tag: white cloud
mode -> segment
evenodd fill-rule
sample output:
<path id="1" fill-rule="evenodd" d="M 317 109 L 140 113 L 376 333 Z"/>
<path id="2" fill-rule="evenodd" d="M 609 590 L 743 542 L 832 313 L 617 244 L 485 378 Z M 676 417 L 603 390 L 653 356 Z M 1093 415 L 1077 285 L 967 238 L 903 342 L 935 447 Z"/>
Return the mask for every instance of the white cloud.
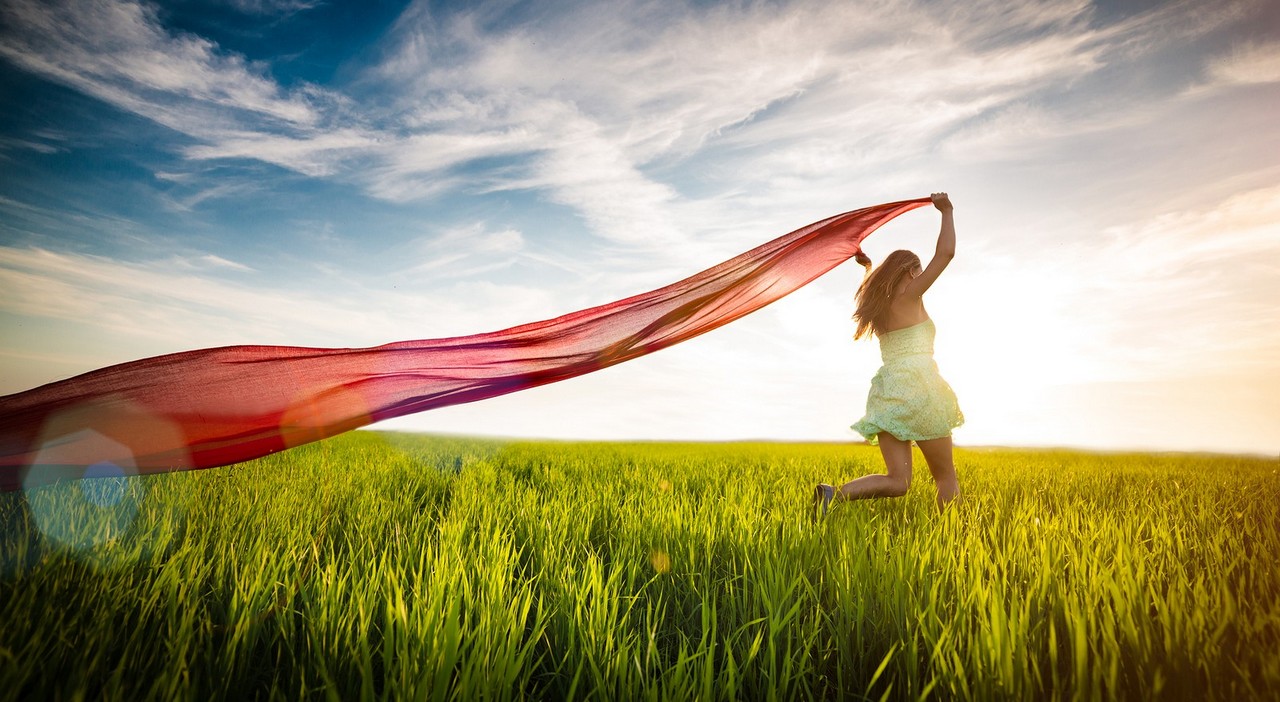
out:
<path id="1" fill-rule="evenodd" d="M 3 5 L 4 29 L 0 37 L 0 55 L 31 72 L 75 88 L 115 106 L 196 138 L 213 139 L 251 124 L 256 128 L 310 130 L 318 126 L 325 101 L 336 98 L 313 87 L 287 92 L 280 88 L 261 66 L 250 63 L 241 56 L 219 50 L 212 42 L 194 35 L 173 33 L 160 26 L 154 10 L 143 3 L 121 0 L 103 2 L 88 0 L 13 0 Z"/>
<path id="2" fill-rule="evenodd" d="M 372 192 L 396 200 L 437 193 L 458 183 L 482 183 L 485 190 L 533 189 L 577 210 L 596 233 L 618 243 L 667 252 L 704 226 L 728 232 L 761 217 L 733 192 L 717 207 L 713 197 L 687 203 L 658 173 L 707 148 L 720 148 L 717 171 L 687 170 L 678 177 L 770 192 L 770 207 L 786 207 L 777 194 L 826 189 L 827 181 L 927 152 L 941 133 L 1040 88 L 1045 80 L 1069 79 L 1100 68 L 1104 41 L 1088 24 L 1088 7 L 1078 2 L 1042 5 L 1014 15 L 993 3 L 942 21 L 931 8 L 908 3 L 802 3 L 702 9 L 619 2 L 542 13 L 534 23 L 494 29 L 492 7 L 443 16 L 432 15 L 422 3 L 405 12 L 392 36 L 396 45 L 367 78 L 400 92 L 403 123 L 415 133 L 388 146 L 396 155 L 373 167 Z M 516 157 L 503 166 L 460 177 L 450 170 L 493 156 Z M 1000 35 L 1029 27 L 1047 30 L 1005 39 Z"/>
<path id="3" fill-rule="evenodd" d="M 476 280 L 441 280 L 434 275 L 432 285 L 400 290 L 368 286 L 336 275 L 311 281 L 309 287 L 289 287 L 269 281 L 266 274 L 211 254 L 153 260 L 130 261 L 30 248 L 0 247 L 0 288 L 7 292 L 0 300 L 0 311 L 21 317 L 39 319 L 73 329 L 79 339 L 124 339 L 149 355 L 194 348 L 239 344 L 275 344 L 349 347 L 416 338 L 434 338 L 489 331 L 562 314 L 552 291 Z M 509 251 L 519 247 L 517 232 L 499 231 L 482 238 L 479 249 Z M 98 348 L 84 359 L 102 366 L 102 358 L 112 358 L 111 348 Z M 221 269 L 235 272 L 234 280 L 218 277 Z M 9 344 L 6 351 L 20 352 Z"/>
<path id="4" fill-rule="evenodd" d="M 1209 79 L 1213 84 L 1236 85 L 1259 84 L 1280 82 L 1280 41 L 1269 43 L 1250 43 L 1237 46 L 1230 52 L 1211 61 L 1208 68 Z"/>
<path id="5" fill-rule="evenodd" d="M 583 215 L 593 231 L 613 241 L 644 246 L 651 249 L 668 250 L 687 238 L 673 222 L 667 206 L 676 200 L 676 194 L 670 187 L 645 177 L 617 143 L 601 134 L 601 128 L 591 120 L 577 115 L 566 115 L 559 123 L 561 130 L 536 166 L 533 175 L 516 183 L 521 187 L 550 190 L 552 200 L 572 207 Z"/>
<path id="6" fill-rule="evenodd" d="M 368 106 L 317 85 L 284 90 L 260 67 L 199 37 L 168 31 L 147 5 L 127 0 L 109 2 L 16 0 L 3 10 L 9 26 L 0 53 L 23 67 L 197 138 L 183 153 L 191 159 L 250 158 L 316 177 L 336 177 L 360 184 L 376 197 L 401 202 L 439 196 L 457 188 L 479 192 L 529 188 L 578 211 L 593 231 L 610 241 L 651 250 L 669 250 L 704 224 L 729 229 L 724 217 L 751 223 L 762 215 L 738 196 L 750 191 L 787 192 L 830 189 L 832 182 L 928 153 L 939 138 L 962 129 L 974 150 L 990 139 L 969 123 L 986 122 L 992 131 L 1018 121 L 1031 133 L 1054 125 L 1038 119 L 1035 96 L 1046 84 L 1068 85 L 1106 65 L 1110 51 L 1133 51 L 1223 21 L 1182 6 L 1167 6 L 1109 26 L 1098 26 L 1091 6 L 1082 0 L 1035 3 L 969 3 L 942 8 L 903 0 L 887 3 L 806 2 L 701 8 L 626 2 L 592 3 L 549 9 L 517 27 L 495 24 L 503 8 L 492 4 L 435 17 L 423 2 L 406 9 L 389 38 L 388 57 L 359 80 L 360 90 L 379 89 L 390 97 Z M 687 203 L 665 173 L 711 186 L 726 202 L 714 212 L 715 195 Z M 674 165 L 715 148 L 715 170 L 678 172 Z M 245 11 L 298 9 L 309 3 L 244 1 Z M 1252 57 L 1230 75 L 1261 75 Z"/>
<path id="7" fill-rule="evenodd" d="M 429 273 L 436 279 L 460 279 L 471 278 L 512 266 L 525 246 L 524 238 L 520 231 L 513 229 L 490 231 L 480 222 L 469 226 L 452 229 L 424 241 L 413 256 L 424 261 L 403 271 L 398 275 L 414 275 Z"/>
<path id="8" fill-rule="evenodd" d="M 11 149 L 26 149 L 38 152 L 44 154 L 51 154 L 65 151 L 64 147 L 54 145 L 42 142 L 23 139 L 19 139 L 7 137 L 0 137 L 0 152 Z"/>
<path id="9" fill-rule="evenodd" d="M 460 185 L 462 180 L 452 174 L 452 170 L 479 159 L 527 154 L 545 147 L 536 134 L 521 126 L 487 129 L 483 122 L 466 129 L 461 125 L 409 135 L 384 142 L 367 168 L 353 177 L 366 185 L 372 195 L 392 201 L 403 202 L 431 196 Z M 473 188 L 485 188 L 484 177 L 473 177 Z"/>
<path id="10" fill-rule="evenodd" d="M 236 9 L 247 14 L 262 15 L 275 15 L 290 14 L 315 8 L 322 4 L 323 0 L 228 0 L 229 4 Z"/>
<path id="11" fill-rule="evenodd" d="M 254 269 L 246 265 L 211 254 L 203 254 L 197 260 L 210 266 L 219 267 L 248 272 L 254 271 Z"/>
<path id="12" fill-rule="evenodd" d="M 1098 380 L 1176 379 L 1192 369 L 1274 369 L 1274 359 L 1280 356 L 1280 328 L 1275 324 L 1276 300 L 1280 300 L 1280 186 L 1239 193 L 1205 208 L 1169 212 L 1150 219 L 1105 230 L 1097 247 L 1075 243 L 1077 254 L 1068 260 L 1078 268 L 1063 316 L 1070 327 L 1090 331 L 1092 347 L 1081 351 L 1099 362 L 1110 374 Z"/>
<path id="13" fill-rule="evenodd" d="M 375 135 L 351 129 L 340 129 L 302 137 L 260 132 L 226 132 L 213 144 L 187 147 L 184 152 L 187 157 L 199 160 L 227 158 L 246 158 L 271 163 L 309 176 L 329 176 L 338 172 L 343 161 L 358 156 L 379 145 L 381 140 Z"/>

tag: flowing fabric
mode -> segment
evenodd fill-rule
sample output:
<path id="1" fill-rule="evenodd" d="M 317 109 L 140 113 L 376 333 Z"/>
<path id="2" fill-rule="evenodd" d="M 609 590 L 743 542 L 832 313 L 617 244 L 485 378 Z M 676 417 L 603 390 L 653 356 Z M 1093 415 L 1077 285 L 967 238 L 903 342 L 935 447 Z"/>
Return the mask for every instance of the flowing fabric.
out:
<path id="1" fill-rule="evenodd" d="M 662 349 L 729 323 L 787 295 L 859 253 L 862 240 L 890 219 L 931 202 L 925 197 L 864 208 L 818 221 L 674 284 L 608 304 L 496 332 L 450 338 L 397 342 L 370 348 L 341 349 L 264 346 L 232 346 L 175 353 L 112 366 L 0 398 L 0 490 L 12 490 L 67 478 L 140 474 L 225 466 L 321 439 L 388 418 L 485 399 L 578 376 Z"/>

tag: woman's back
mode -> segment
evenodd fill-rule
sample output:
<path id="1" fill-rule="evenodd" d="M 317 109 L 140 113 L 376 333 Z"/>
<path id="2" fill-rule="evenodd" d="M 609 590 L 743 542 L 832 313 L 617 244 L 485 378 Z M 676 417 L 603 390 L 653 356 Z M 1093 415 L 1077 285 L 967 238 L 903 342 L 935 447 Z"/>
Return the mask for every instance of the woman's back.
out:
<path id="1" fill-rule="evenodd" d="M 881 335 L 920 324 L 930 319 L 924 307 L 922 297 L 910 297 L 900 291 L 885 313 L 880 327 L 884 330 Z"/>

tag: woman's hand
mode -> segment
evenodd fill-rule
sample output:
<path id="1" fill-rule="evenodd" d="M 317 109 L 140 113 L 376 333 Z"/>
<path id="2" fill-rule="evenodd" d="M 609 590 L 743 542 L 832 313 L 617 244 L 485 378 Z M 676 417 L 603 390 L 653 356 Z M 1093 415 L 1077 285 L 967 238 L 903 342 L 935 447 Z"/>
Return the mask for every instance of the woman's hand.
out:
<path id="1" fill-rule="evenodd" d="M 872 266 L 872 260 L 864 253 L 860 251 L 854 257 L 855 261 L 865 268 L 870 269 Z"/>
<path id="2" fill-rule="evenodd" d="M 939 192 L 935 193 L 932 193 L 930 197 L 934 206 L 941 212 L 945 213 L 953 210 L 953 206 L 947 193 L 943 192 Z"/>

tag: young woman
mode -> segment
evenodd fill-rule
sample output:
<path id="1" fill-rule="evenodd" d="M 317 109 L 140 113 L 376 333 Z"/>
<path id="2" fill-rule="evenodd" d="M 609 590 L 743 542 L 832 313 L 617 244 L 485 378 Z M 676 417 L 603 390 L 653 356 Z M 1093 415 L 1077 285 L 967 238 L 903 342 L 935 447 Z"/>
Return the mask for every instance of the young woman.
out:
<path id="1" fill-rule="evenodd" d="M 912 441 L 920 448 L 937 485 L 937 502 L 940 510 L 961 494 L 952 457 L 951 431 L 964 422 L 954 392 L 939 373 L 932 356 L 935 328 L 923 305 L 922 297 L 954 257 L 955 235 L 952 204 L 945 192 L 930 195 L 943 220 L 934 257 L 922 270 L 918 256 L 906 250 L 893 251 L 874 271 L 865 255 L 857 258 L 869 271 L 857 293 L 855 340 L 869 334 L 879 337 L 883 365 L 874 376 L 866 405 L 866 416 L 851 427 L 874 445 L 879 445 L 887 473 L 863 476 L 837 487 L 823 483 L 814 488 L 815 509 L 825 515 L 832 501 L 901 496 L 907 492 L 912 480 Z"/>

